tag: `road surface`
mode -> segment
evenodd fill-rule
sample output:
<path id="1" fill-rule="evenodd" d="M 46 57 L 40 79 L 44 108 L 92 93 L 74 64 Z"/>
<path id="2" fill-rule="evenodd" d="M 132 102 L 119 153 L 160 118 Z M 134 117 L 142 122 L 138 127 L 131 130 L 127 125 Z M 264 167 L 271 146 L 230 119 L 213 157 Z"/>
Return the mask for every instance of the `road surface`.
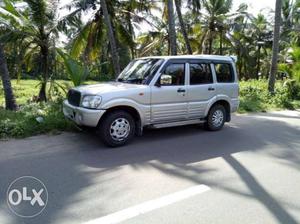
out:
<path id="1" fill-rule="evenodd" d="M 300 112 L 294 111 L 279 112 L 243 115 L 234 115 L 231 123 L 226 124 L 223 130 L 218 132 L 207 132 L 197 126 L 190 126 L 147 131 L 128 146 L 114 149 L 107 148 L 93 135 L 82 133 L 65 133 L 58 135 L 43 135 L 20 140 L 0 141 L 0 224 L 34 224 L 121 223 L 128 224 L 167 223 L 171 224 L 194 223 L 234 224 L 261 223 L 266 224 L 270 223 L 293 224 L 300 223 Z M 44 183 L 48 191 L 48 203 L 43 212 L 34 218 L 20 218 L 9 209 L 7 203 L 7 190 L 11 182 L 22 176 L 34 176 Z"/>

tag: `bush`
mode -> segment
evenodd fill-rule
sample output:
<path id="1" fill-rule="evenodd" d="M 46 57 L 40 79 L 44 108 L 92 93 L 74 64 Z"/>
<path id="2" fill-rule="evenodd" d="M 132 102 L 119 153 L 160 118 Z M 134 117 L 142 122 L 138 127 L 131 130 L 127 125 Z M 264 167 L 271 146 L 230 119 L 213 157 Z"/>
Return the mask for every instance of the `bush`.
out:
<path id="1" fill-rule="evenodd" d="M 296 99 L 296 100 L 300 99 L 300 84 L 295 80 L 293 79 L 292 79 L 285 81 L 283 84 L 283 88 L 286 89 L 289 99 Z"/>
<path id="2" fill-rule="evenodd" d="M 55 133 L 59 131 L 63 131 L 74 130 L 74 125 L 66 119 L 64 117 L 62 110 L 62 100 L 57 100 L 56 102 L 42 103 L 40 104 L 34 103 L 23 106 L 16 112 L 8 111 L 0 108 L 0 138 L 3 139 L 13 137 L 19 138 L 22 137 L 26 137 L 39 134 L 48 133 L 50 132 Z"/>
<path id="3" fill-rule="evenodd" d="M 275 90 L 275 94 L 270 94 L 268 91 L 268 84 L 267 80 L 250 80 L 246 81 L 240 81 L 240 105 L 239 112 L 255 112 L 257 111 L 264 112 L 271 109 L 294 109 L 295 105 L 294 100 L 300 99 L 300 87 L 298 83 L 294 80 L 278 81 L 276 83 Z"/>

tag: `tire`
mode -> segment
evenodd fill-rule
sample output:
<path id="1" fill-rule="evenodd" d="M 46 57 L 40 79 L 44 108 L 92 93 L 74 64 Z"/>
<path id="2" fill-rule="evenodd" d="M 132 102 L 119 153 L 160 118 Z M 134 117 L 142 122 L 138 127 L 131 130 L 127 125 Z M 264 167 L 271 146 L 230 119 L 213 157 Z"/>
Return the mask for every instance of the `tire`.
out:
<path id="1" fill-rule="evenodd" d="M 82 126 L 77 127 L 83 132 L 90 133 L 91 133 L 96 129 L 94 127 Z"/>
<path id="2" fill-rule="evenodd" d="M 104 143 L 105 144 L 110 147 L 117 147 L 122 146 L 128 143 L 134 137 L 135 131 L 135 123 L 133 118 L 130 114 L 125 111 L 120 110 L 118 111 L 113 111 L 106 115 L 100 123 L 98 127 L 98 134 L 99 132 L 101 138 Z"/>
<path id="3" fill-rule="evenodd" d="M 211 108 L 208 114 L 206 123 L 205 124 L 205 128 L 210 131 L 217 131 L 223 128 L 226 118 L 226 111 L 223 105 L 217 104 Z"/>

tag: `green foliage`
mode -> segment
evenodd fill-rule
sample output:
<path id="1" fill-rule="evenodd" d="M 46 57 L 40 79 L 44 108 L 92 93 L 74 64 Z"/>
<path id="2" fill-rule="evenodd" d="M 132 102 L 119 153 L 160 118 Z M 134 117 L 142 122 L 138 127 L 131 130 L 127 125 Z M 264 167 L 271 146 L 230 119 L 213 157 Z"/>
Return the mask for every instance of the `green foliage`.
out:
<path id="1" fill-rule="evenodd" d="M 0 139 L 4 139 L 13 137 L 17 138 L 24 137 L 47 133 L 56 133 L 60 131 L 67 131 L 74 130 L 74 125 L 66 119 L 64 117 L 62 110 L 62 100 L 58 100 L 50 103 L 40 103 L 42 104 L 33 103 L 22 106 L 17 112 L 8 111 L 0 108 Z"/>
<path id="2" fill-rule="evenodd" d="M 74 59 L 69 55 L 65 53 L 58 49 L 59 50 L 57 50 L 61 57 L 63 58 L 65 66 L 70 78 L 74 85 L 74 86 L 78 86 L 82 84 L 86 79 L 89 73 L 87 67 L 78 61 Z"/>
<path id="3" fill-rule="evenodd" d="M 286 80 L 283 84 L 283 88 L 287 91 L 288 97 L 290 99 L 300 99 L 300 82 L 299 84 L 296 80 L 292 79 L 290 79 Z"/>
<path id="4" fill-rule="evenodd" d="M 300 99 L 300 85 L 294 80 L 286 80 L 285 82 L 279 81 L 276 83 L 275 90 L 275 94 L 270 94 L 267 88 L 268 84 L 266 80 L 249 80 L 240 82 L 240 105 L 239 112 L 264 112 L 268 110 L 275 109 L 294 109 L 298 106 L 293 102 Z"/>
<path id="5" fill-rule="evenodd" d="M 293 78 L 299 83 L 300 83 L 300 47 L 293 46 L 291 54 L 293 62 L 292 68 L 292 72 L 291 70 Z"/>
<path id="6" fill-rule="evenodd" d="M 292 73 L 291 68 L 292 67 L 285 63 L 279 63 L 278 66 L 278 72 L 284 72 L 288 74 L 290 76 Z"/>

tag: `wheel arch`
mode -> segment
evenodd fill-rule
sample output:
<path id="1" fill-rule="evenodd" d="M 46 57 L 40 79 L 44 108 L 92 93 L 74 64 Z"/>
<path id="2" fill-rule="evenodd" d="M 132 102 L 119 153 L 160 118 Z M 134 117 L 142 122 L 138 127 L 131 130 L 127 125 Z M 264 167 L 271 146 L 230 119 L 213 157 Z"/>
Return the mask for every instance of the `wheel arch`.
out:
<path id="1" fill-rule="evenodd" d="M 116 106 L 113 106 L 107 109 L 106 110 L 102 117 L 100 119 L 97 126 L 101 125 L 101 123 L 106 117 L 109 113 L 116 111 L 125 111 L 131 115 L 132 115 L 135 121 L 136 127 L 136 134 L 139 135 L 142 133 L 142 123 L 141 116 L 138 110 L 135 108 L 131 106 L 125 105 L 120 105 Z"/>
<path id="2" fill-rule="evenodd" d="M 224 121 L 229 122 L 231 119 L 231 109 L 230 104 L 227 100 L 222 99 L 215 101 L 209 108 L 209 109 L 206 114 L 207 116 L 208 114 L 211 109 L 212 108 L 216 105 L 221 105 L 225 108 L 226 114 L 226 120 Z"/>

